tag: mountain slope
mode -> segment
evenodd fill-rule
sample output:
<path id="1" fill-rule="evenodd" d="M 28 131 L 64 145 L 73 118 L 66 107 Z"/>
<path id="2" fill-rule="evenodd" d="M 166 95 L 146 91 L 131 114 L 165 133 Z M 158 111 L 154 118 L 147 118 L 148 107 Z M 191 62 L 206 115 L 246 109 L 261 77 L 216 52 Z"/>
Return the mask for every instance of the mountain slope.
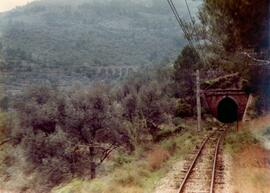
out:
<path id="1" fill-rule="evenodd" d="M 152 1 L 112 0 L 101 1 L 85 0 L 81 0 L 74 2 L 67 0 L 43 0 L 34 2 L 6 13 L 0 17 L 1 28 L 0 30 L 4 56 L 7 62 L 6 68 L 12 71 L 28 73 L 34 73 L 38 80 L 44 80 L 40 77 L 39 71 L 50 73 L 50 69 L 57 70 L 66 75 L 72 73 L 79 71 L 83 68 L 84 73 L 94 67 L 109 66 L 144 66 L 161 63 L 175 57 L 178 53 L 181 47 L 185 42 L 168 6 L 165 1 L 159 0 Z M 87 79 L 94 79 L 93 75 L 88 75 Z"/>

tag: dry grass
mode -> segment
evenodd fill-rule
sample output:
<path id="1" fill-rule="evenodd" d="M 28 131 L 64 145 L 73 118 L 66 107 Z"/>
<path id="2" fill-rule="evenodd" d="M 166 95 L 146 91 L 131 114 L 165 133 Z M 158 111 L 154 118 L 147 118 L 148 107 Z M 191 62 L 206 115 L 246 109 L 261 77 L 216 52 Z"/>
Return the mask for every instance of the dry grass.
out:
<path id="1" fill-rule="evenodd" d="M 240 147 L 241 151 L 237 151 L 233 154 L 233 164 L 231 169 L 233 190 L 234 193 L 270 193 L 270 151 L 265 149 L 262 144 L 250 139 L 256 135 L 270 126 L 270 115 L 269 115 L 240 124 L 240 128 L 241 132 L 236 134 L 230 134 L 233 140 L 233 144 L 231 144 L 231 147 Z"/>
<path id="2" fill-rule="evenodd" d="M 270 127 L 270 115 L 265 115 L 267 116 L 260 117 L 256 119 L 251 120 L 246 122 L 240 123 L 239 127 L 241 131 L 242 130 L 249 130 L 256 131 L 264 129 L 268 127 L 269 125 Z"/>
<path id="3" fill-rule="evenodd" d="M 233 158 L 234 162 L 232 170 L 233 172 L 232 180 L 233 182 L 233 188 L 235 193 L 270 193 L 270 169 L 269 160 L 270 152 L 262 148 L 257 145 L 247 147 L 246 149 Z"/>
<path id="4" fill-rule="evenodd" d="M 148 163 L 150 170 L 154 171 L 155 170 L 160 169 L 165 162 L 169 159 L 170 155 L 168 151 L 160 147 L 156 147 L 153 151 L 149 153 L 148 158 Z"/>
<path id="5" fill-rule="evenodd" d="M 103 192 L 106 193 L 144 193 L 143 189 L 139 187 L 133 186 L 125 186 L 127 187 L 120 186 L 116 184 L 117 185 L 112 186 Z"/>

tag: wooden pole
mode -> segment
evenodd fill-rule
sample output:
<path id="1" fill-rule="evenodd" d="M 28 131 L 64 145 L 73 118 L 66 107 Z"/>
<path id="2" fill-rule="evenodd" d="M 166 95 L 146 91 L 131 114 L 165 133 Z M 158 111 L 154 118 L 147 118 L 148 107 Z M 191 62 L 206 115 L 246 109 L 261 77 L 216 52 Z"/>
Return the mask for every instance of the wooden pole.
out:
<path id="1" fill-rule="evenodd" d="M 246 105 L 242 120 L 243 122 L 247 121 L 247 113 L 249 108 L 252 103 L 253 99 L 252 95 L 250 94 L 248 98 L 248 101 Z"/>
<path id="2" fill-rule="evenodd" d="M 198 69 L 196 72 L 196 93 L 197 109 L 197 130 L 200 131 L 201 131 L 201 107 L 200 92 L 200 72 Z"/>

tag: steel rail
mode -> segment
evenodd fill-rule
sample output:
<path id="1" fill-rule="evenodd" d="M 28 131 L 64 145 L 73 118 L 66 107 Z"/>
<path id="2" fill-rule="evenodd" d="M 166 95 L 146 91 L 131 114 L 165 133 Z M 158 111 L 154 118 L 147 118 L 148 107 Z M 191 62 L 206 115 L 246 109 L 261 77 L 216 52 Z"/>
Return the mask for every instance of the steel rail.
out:
<path id="1" fill-rule="evenodd" d="M 217 162 L 219 149 L 220 145 L 220 141 L 221 141 L 222 136 L 221 134 L 216 145 L 215 152 L 215 154 L 213 162 L 212 173 L 211 184 L 210 189 L 210 193 L 214 193 L 214 187 L 215 183 L 216 173 Z"/>
<path id="2" fill-rule="evenodd" d="M 202 151 L 205 146 L 205 145 L 209 139 L 214 133 L 213 133 L 207 137 L 203 142 L 200 148 L 192 162 L 192 163 L 189 168 L 179 188 L 177 192 L 177 193 L 181 193 L 188 179 L 191 174 L 191 172 L 195 165 Z"/>
<path id="3" fill-rule="evenodd" d="M 194 167 L 195 167 L 196 163 L 200 156 L 202 151 L 206 144 L 209 140 L 216 132 L 215 130 L 215 132 L 209 135 L 203 142 L 200 148 L 192 162 L 178 190 L 177 193 L 182 193 L 183 189 L 184 191 L 184 186 L 186 185 L 187 181 L 191 174 Z M 223 133 L 222 135 L 221 133 L 216 144 L 215 149 L 215 153 L 213 163 L 212 171 L 211 184 L 210 189 L 210 193 L 214 193 L 214 186 L 216 174 L 216 168 L 218 155 L 219 149 L 220 144 L 222 136 L 225 134 Z"/>

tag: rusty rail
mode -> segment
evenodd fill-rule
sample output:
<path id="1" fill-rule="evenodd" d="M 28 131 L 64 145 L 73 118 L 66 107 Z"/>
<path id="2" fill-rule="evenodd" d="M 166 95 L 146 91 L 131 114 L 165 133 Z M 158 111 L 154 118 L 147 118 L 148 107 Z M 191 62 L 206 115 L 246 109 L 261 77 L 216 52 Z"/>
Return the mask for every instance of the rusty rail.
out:
<path id="1" fill-rule="evenodd" d="M 213 162 L 212 173 L 211 184 L 210 189 L 210 193 L 214 193 L 214 187 L 216 175 L 216 169 L 218 156 L 220 143 L 222 136 L 221 134 L 216 145 L 215 152 L 214 160 Z"/>
<path id="2" fill-rule="evenodd" d="M 213 136 L 216 132 L 215 132 L 211 134 L 202 142 L 202 144 L 199 150 L 196 155 L 191 164 L 177 192 L 178 193 L 182 193 L 183 189 L 184 191 L 184 186 L 186 185 L 187 181 L 189 178 L 191 174 L 194 167 L 195 167 L 196 163 L 200 156 L 202 151 L 209 139 L 209 138 Z M 225 134 L 223 133 L 222 135 L 221 133 L 216 144 L 215 149 L 215 153 L 213 162 L 212 171 L 211 182 L 210 193 L 214 193 L 214 188 L 216 173 L 217 160 L 218 156 L 219 148 L 222 136 Z"/>
<path id="3" fill-rule="evenodd" d="M 213 134 L 212 134 L 208 136 L 203 142 L 193 161 L 192 162 L 192 163 L 189 168 L 180 186 L 180 188 L 179 188 L 177 193 L 181 193 L 186 183 L 186 182 L 190 175 L 192 170 L 194 167 L 203 149 L 205 145 L 209 139 Z"/>

